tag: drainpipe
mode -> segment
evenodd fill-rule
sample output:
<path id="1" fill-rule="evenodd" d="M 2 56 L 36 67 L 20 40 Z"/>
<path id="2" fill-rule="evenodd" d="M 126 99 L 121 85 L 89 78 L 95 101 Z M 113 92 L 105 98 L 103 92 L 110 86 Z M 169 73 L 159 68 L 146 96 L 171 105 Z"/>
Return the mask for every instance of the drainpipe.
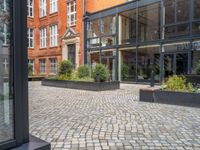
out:
<path id="1" fill-rule="evenodd" d="M 82 15 L 83 19 L 82 22 L 83 20 L 82 30 L 83 34 L 82 39 L 83 37 L 82 44 L 82 62 L 84 65 L 85 53 L 85 34 L 84 27 L 85 29 L 84 23 L 86 22 L 84 22 L 85 8 L 85 0 L 82 0 Z"/>

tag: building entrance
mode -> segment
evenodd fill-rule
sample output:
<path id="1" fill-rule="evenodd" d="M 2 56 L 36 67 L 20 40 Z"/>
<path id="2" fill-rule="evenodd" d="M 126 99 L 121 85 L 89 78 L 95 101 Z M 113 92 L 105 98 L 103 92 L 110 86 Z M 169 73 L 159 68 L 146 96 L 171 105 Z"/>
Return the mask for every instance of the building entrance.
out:
<path id="1" fill-rule="evenodd" d="M 164 54 L 164 60 L 163 58 L 164 64 L 163 62 L 164 66 L 164 78 L 166 78 L 170 76 L 175 74 L 178 75 L 186 75 L 188 72 L 188 59 L 189 61 L 188 53 L 166 53 L 168 54 Z"/>

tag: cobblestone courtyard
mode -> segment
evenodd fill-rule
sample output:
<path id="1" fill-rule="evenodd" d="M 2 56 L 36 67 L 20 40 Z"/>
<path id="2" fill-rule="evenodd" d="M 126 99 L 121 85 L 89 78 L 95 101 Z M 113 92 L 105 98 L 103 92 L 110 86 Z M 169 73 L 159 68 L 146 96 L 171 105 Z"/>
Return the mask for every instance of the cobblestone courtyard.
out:
<path id="1" fill-rule="evenodd" d="M 198 108 L 182 107 L 169 105 L 157 104 L 138 102 L 138 89 L 142 86 L 136 85 L 130 85 L 122 84 L 121 89 L 116 91 L 96 92 L 92 92 L 40 86 L 40 82 L 29 82 L 29 89 L 30 121 L 30 132 L 36 136 L 51 143 L 52 149 L 59 150 L 87 150 L 116 149 L 123 150 L 134 149 L 138 150 L 145 149 L 143 150 L 153 149 L 151 150 L 169 149 L 188 150 L 193 149 L 200 150 L 200 109 Z"/>

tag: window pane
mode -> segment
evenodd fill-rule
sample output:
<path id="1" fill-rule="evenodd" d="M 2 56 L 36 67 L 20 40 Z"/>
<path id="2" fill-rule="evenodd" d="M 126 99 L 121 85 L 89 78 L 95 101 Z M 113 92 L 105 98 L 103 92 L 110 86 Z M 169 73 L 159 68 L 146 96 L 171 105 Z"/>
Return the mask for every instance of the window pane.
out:
<path id="1" fill-rule="evenodd" d="M 99 35 L 99 20 L 93 20 L 95 21 L 88 22 L 87 25 L 87 38 L 92 38 L 100 36 Z"/>
<path id="2" fill-rule="evenodd" d="M 74 66 L 75 68 L 76 66 L 76 49 L 75 44 L 71 44 L 69 45 L 68 46 L 68 60 L 70 60 Z"/>
<path id="3" fill-rule="evenodd" d="M 164 1 L 165 13 L 165 24 L 170 24 L 175 22 L 175 4 L 174 0 L 166 0 Z"/>
<path id="4" fill-rule="evenodd" d="M 3 142 L 14 139 L 14 131 L 13 126 L 14 122 L 13 113 L 13 93 L 12 89 L 13 89 L 12 85 L 13 75 L 11 71 L 12 71 L 13 64 L 11 62 L 12 58 L 10 46 L 10 39 L 9 41 L 10 35 L 10 27 L 9 25 L 10 21 L 9 6 L 9 2 L 8 0 L 4 0 L 2 3 L 4 7 L 0 7 L 0 31 L 0 35 L 4 35 L 5 37 L 0 38 L 0 143 Z M 4 30 L 5 25 L 6 26 L 6 30 Z M 8 33 L 3 33 L 6 31 Z M 5 43 L 6 40 L 6 45 Z"/>
<path id="5" fill-rule="evenodd" d="M 193 35 L 195 35 L 200 34 L 200 22 L 195 22 L 194 24 L 193 22 L 193 27 L 192 31 Z"/>
<path id="6" fill-rule="evenodd" d="M 105 35 L 109 35 L 116 34 L 116 16 L 109 16 L 107 17 L 106 17 L 102 19 L 100 24 L 101 34 Z"/>
<path id="7" fill-rule="evenodd" d="M 119 44 L 129 44 L 135 42 L 136 42 L 136 10 L 130 10 L 132 11 L 127 11 L 120 14 L 119 21 Z"/>
<path id="8" fill-rule="evenodd" d="M 140 8 L 139 9 L 139 23 L 138 21 L 139 27 L 139 41 L 143 42 L 146 41 L 151 41 L 160 39 L 160 4 L 152 4 L 154 5 L 150 5 Z"/>
<path id="9" fill-rule="evenodd" d="M 199 19 L 200 17 L 200 1 L 198 0 L 194 0 L 194 17 L 195 19 Z"/>
<path id="10" fill-rule="evenodd" d="M 190 4 L 190 0 L 178 0 L 177 3 L 177 13 L 176 11 L 177 17 L 177 22 L 182 21 L 188 21 L 189 19 L 189 12 Z"/>

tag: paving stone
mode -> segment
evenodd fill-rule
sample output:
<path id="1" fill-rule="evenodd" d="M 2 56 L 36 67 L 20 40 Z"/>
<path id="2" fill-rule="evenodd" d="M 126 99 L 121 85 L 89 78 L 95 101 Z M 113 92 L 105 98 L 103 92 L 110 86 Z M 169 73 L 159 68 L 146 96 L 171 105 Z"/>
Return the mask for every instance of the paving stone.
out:
<path id="1" fill-rule="evenodd" d="M 177 106 L 152 103 L 138 102 L 139 93 L 139 89 L 147 87 L 149 85 L 137 85 L 121 84 L 121 89 L 112 91 L 96 92 L 85 91 L 69 89 L 49 87 L 41 86 L 40 82 L 29 82 L 30 128 L 30 133 L 50 143 L 53 150 L 59 149 L 66 150 L 96 150 L 107 149 L 112 150 L 116 149 L 120 150 L 133 149 L 144 150 L 148 149 L 153 150 L 168 149 L 173 150 L 182 149 L 191 150 L 189 149 L 200 150 L 200 109 L 196 108 Z"/>

